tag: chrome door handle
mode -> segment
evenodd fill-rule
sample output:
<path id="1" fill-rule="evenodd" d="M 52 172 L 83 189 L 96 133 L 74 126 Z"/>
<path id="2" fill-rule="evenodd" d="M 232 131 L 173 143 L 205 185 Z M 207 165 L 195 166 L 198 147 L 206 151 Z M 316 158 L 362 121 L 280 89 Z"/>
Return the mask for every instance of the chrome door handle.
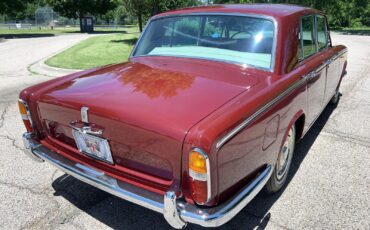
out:
<path id="1" fill-rule="evenodd" d="M 313 71 L 307 74 L 302 77 L 303 78 L 307 80 L 308 80 L 316 76 L 317 75 L 316 71 Z"/>

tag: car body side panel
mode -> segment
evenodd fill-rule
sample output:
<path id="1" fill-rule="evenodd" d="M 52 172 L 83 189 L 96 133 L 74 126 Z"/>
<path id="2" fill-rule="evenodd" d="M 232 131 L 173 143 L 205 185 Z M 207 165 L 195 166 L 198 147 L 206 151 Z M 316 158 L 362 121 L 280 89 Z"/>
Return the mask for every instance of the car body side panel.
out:
<path id="1" fill-rule="evenodd" d="M 192 128 L 186 138 L 183 153 L 183 176 L 182 186 L 187 187 L 187 155 L 189 150 L 195 146 L 203 148 L 209 155 L 211 160 L 212 198 L 209 205 L 221 202 L 228 198 L 249 181 L 261 167 L 267 164 L 274 165 L 283 141 L 284 134 L 289 126 L 302 115 L 305 121 L 302 134 L 306 133 L 308 129 L 321 113 L 333 95 L 331 91 L 325 97 L 326 67 L 320 72 L 320 81 L 317 85 L 316 92 L 307 90 L 311 83 L 304 76 L 321 67 L 324 63 L 338 53 L 345 50 L 344 46 L 331 47 L 310 57 L 302 62 L 295 64 L 293 70 L 286 74 L 267 76 L 257 85 L 231 101 L 220 109 L 203 120 Z M 220 148 L 217 147 L 217 142 L 229 132 L 248 118 L 256 111 L 285 92 L 291 90 L 292 86 L 295 89 L 271 106 L 250 124 L 241 130 Z M 280 117 L 276 141 L 267 148 L 263 148 L 266 126 L 269 121 L 277 115 Z M 310 121 L 305 118 L 309 113 L 307 97 L 312 96 L 316 93 L 321 93 L 318 99 L 310 104 L 317 110 Z M 333 85 L 339 85 L 340 73 L 343 69 L 345 55 L 338 59 L 340 63 L 335 70 L 337 74 L 334 78 Z M 289 70 L 289 66 L 294 60 L 288 60 L 279 62 L 282 66 L 280 71 Z M 185 188 L 185 197 L 191 198 Z M 292 41 L 285 44 L 292 46 Z M 288 49 L 284 52 L 293 52 Z M 300 83 L 300 87 L 294 87 Z"/>

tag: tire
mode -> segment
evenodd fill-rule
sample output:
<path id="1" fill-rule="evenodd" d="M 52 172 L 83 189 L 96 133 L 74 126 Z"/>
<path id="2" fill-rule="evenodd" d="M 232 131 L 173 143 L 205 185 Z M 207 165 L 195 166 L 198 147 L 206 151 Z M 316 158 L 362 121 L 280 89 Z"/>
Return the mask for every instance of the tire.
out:
<path id="1" fill-rule="evenodd" d="M 280 190 L 284 185 L 286 181 L 292 161 L 293 156 L 294 152 L 296 135 L 296 129 L 294 124 L 289 131 L 288 135 L 285 140 L 283 145 L 279 153 L 274 169 L 270 178 L 265 187 L 266 192 L 271 194 L 276 192 Z"/>
<path id="2" fill-rule="evenodd" d="M 335 93 L 330 102 L 330 104 L 334 105 L 338 104 L 340 96 L 339 87 L 338 87 L 335 92 Z"/>

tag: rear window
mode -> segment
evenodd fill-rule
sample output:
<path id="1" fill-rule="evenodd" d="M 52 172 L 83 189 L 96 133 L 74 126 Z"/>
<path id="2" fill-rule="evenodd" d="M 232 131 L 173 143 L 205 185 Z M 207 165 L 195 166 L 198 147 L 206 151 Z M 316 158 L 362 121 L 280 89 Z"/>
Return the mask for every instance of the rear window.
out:
<path id="1" fill-rule="evenodd" d="M 136 47 L 133 56 L 145 56 L 150 55 L 185 57 L 205 59 L 223 61 L 237 63 L 253 66 L 258 68 L 271 70 L 273 64 L 274 42 L 274 24 L 270 19 L 242 16 L 214 15 L 194 15 L 190 16 L 180 16 L 166 17 L 153 20 L 149 25 Z"/>

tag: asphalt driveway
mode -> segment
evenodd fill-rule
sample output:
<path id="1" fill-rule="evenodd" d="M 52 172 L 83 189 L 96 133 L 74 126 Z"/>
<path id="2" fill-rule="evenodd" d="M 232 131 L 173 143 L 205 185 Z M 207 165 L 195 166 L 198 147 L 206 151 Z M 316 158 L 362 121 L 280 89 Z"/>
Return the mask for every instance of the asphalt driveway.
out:
<path id="1" fill-rule="evenodd" d="M 286 188 L 279 193 L 272 196 L 259 195 L 234 219 L 221 228 L 226 229 L 304 229 L 370 229 L 370 45 L 370 36 L 334 35 L 332 39 L 336 43 L 345 44 L 349 49 L 348 74 L 341 87 L 342 96 L 337 107 L 328 107 L 296 149 L 293 166 Z M 42 164 L 35 163 L 23 154 L 21 136 L 25 130 L 18 113 L 17 100 L 20 90 L 30 85 L 50 79 L 45 76 L 32 74 L 27 69 L 28 65 L 86 38 L 89 35 L 69 35 L 46 38 L 15 39 L 0 43 L 0 211 L 0 229 L 32 228 L 37 229 L 103 229 L 107 228 L 124 229 L 169 229 L 162 215 L 145 209 L 115 197 L 68 176 L 46 163 Z M 189 225 L 188 229 L 197 229 L 200 227 Z"/>

